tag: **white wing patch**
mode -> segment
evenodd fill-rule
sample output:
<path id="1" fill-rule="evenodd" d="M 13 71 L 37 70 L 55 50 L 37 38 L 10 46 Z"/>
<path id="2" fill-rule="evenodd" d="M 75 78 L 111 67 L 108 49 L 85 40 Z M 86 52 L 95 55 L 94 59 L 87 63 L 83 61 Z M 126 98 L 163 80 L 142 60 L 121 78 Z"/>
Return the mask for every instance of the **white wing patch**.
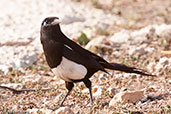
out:
<path id="1" fill-rule="evenodd" d="M 71 51 L 72 49 L 72 48 L 65 44 L 64 45 L 64 46 L 70 49 Z"/>
<path id="2" fill-rule="evenodd" d="M 85 68 L 83 65 L 79 64 L 76 63 L 71 61 L 64 57 L 63 57 L 60 65 L 59 65 L 55 68 L 52 69 L 53 73 L 57 76 L 58 76 L 62 79 L 66 81 L 71 82 L 73 80 L 78 80 L 82 79 L 86 76 L 87 72 L 86 66 Z"/>

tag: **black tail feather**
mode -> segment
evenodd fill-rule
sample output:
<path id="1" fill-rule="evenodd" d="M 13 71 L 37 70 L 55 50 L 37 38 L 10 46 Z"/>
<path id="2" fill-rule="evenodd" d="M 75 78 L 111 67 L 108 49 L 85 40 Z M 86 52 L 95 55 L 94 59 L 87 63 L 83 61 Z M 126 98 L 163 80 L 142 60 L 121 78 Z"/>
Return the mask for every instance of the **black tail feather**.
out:
<path id="1" fill-rule="evenodd" d="M 130 73 L 134 73 L 148 76 L 156 76 L 151 74 L 146 73 L 144 73 L 146 72 L 140 69 L 138 69 L 134 67 L 130 67 L 122 64 L 114 63 L 100 63 L 103 67 L 108 69 L 122 71 L 123 72 Z"/>

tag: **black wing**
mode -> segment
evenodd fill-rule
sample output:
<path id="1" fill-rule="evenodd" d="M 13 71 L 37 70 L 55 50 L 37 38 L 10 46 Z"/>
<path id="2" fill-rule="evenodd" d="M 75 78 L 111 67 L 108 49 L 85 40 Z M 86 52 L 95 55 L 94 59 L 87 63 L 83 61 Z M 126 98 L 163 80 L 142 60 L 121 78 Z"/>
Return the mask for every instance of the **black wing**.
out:
<path id="1" fill-rule="evenodd" d="M 91 54 L 88 50 L 86 50 L 80 46 L 76 43 L 71 40 L 64 35 L 65 38 L 63 38 L 63 43 L 68 46 L 72 48 L 73 51 L 74 49 L 74 52 L 78 54 L 80 57 L 80 58 L 84 58 L 86 61 L 86 65 L 87 63 L 90 68 L 92 67 L 92 66 L 97 69 L 105 72 L 108 73 L 104 68 Z M 90 67 L 89 65 L 90 63 Z"/>
<path id="2" fill-rule="evenodd" d="M 79 54 L 83 56 L 94 60 L 99 63 L 100 62 L 104 62 L 102 63 L 110 64 L 108 62 L 101 57 L 83 48 L 79 45 L 71 40 L 65 36 L 67 38 L 64 38 L 64 43 L 70 47 L 75 51 L 79 53 Z"/>
<path id="3" fill-rule="evenodd" d="M 110 63 L 105 60 L 101 57 L 83 48 L 71 40 L 70 39 L 66 39 L 66 41 L 64 42 L 68 43 L 66 44 L 72 47 L 75 51 L 80 53 L 83 57 L 86 57 L 90 59 L 91 60 L 93 60 L 94 64 L 98 64 L 98 66 L 100 69 L 101 70 L 107 73 L 108 72 L 104 69 L 106 68 L 108 69 L 121 71 L 129 73 L 135 73 L 148 76 L 155 76 L 144 72 L 143 70 L 135 68 L 136 67 L 130 67 L 122 64 L 114 63 Z"/>
<path id="4" fill-rule="evenodd" d="M 101 70 L 101 68 L 102 66 L 95 60 L 87 56 L 81 54 L 77 51 L 74 49 L 70 47 L 65 44 L 63 50 L 63 56 L 68 59 L 75 62 L 76 63 L 80 64 L 84 66 L 89 70 L 95 70 L 96 71 Z"/>

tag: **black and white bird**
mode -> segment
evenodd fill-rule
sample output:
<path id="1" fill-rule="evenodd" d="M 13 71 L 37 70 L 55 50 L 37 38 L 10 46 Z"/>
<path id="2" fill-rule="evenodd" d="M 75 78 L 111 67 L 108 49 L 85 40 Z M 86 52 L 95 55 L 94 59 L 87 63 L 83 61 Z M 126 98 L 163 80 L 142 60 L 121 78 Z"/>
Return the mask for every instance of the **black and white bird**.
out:
<path id="1" fill-rule="evenodd" d="M 105 60 L 101 57 L 83 48 L 65 36 L 62 32 L 60 28 L 60 22 L 58 17 L 48 17 L 43 20 L 43 21 L 41 25 L 40 37 L 46 59 L 47 62 L 51 69 L 54 74 L 64 80 L 67 89 L 67 93 L 61 102 L 61 106 L 62 105 L 74 86 L 74 83 L 82 81 L 86 86 L 89 90 L 90 96 L 90 103 L 93 103 L 93 101 L 91 89 L 91 82 L 89 79 L 92 75 L 98 71 L 102 71 L 106 73 L 109 73 L 104 69 L 116 70 L 125 72 L 130 73 L 135 73 L 143 75 L 152 76 L 149 74 L 145 73 L 138 69 L 133 67 L 129 67 L 125 65 L 121 64 L 114 63 L 110 63 Z"/>

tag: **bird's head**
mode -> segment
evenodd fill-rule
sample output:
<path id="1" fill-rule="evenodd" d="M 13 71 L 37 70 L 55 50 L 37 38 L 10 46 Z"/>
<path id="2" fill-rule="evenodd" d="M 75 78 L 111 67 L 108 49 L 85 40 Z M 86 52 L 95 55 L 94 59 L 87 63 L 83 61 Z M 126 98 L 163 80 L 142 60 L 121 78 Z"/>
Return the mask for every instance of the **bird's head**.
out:
<path id="1" fill-rule="evenodd" d="M 56 26 L 60 24 L 60 21 L 58 17 L 48 17 L 44 19 L 42 23 L 42 27 L 49 27 Z"/>
<path id="2" fill-rule="evenodd" d="M 41 25 L 41 31 L 44 32 L 42 31 L 50 32 L 60 30 L 60 25 L 59 27 L 60 21 L 58 17 L 48 17 L 44 19 Z"/>

